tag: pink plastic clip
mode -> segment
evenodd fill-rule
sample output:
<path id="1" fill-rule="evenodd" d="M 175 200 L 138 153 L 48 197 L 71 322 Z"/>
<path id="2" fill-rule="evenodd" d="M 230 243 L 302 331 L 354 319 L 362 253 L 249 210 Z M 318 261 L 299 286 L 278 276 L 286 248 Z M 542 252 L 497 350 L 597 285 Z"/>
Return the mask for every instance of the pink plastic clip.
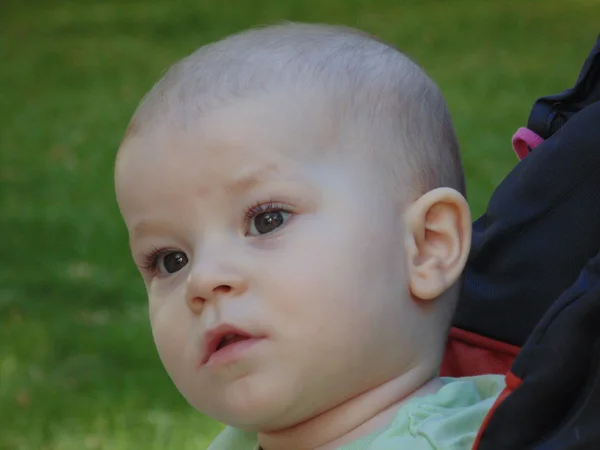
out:
<path id="1" fill-rule="evenodd" d="M 521 127 L 515 133 L 512 138 L 512 146 L 520 161 L 521 160 L 526 157 L 530 152 L 532 150 L 545 140 L 534 132 L 527 128 Z"/>

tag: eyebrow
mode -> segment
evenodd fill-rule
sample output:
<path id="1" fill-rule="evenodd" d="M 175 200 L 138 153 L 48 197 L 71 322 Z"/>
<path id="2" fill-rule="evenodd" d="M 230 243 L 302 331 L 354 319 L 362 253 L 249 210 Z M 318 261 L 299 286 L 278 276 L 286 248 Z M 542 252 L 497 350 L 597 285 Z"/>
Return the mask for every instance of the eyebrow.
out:
<path id="1" fill-rule="evenodd" d="M 280 168 L 275 164 L 270 164 L 265 166 L 244 171 L 242 174 L 234 178 L 225 186 L 228 191 L 241 191 L 248 190 L 276 174 L 280 173 Z"/>
<path id="2" fill-rule="evenodd" d="M 157 234 L 164 232 L 169 229 L 169 225 L 165 223 L 158 222 L 144 221 L 139 221 L 133 228 L 130 234 L 130 242 L 140 239 L 148 235 Z"/>

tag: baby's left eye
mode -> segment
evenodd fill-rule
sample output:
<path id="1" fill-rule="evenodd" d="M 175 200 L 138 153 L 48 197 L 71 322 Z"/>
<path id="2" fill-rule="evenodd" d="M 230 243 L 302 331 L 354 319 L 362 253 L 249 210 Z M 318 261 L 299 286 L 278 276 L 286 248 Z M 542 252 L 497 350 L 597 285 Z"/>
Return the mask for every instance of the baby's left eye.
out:
<path id="1" fill-rule="evenodd" d="M 273 231 L 284 223 L 289 217 L 291 214 L 280 210 L 273 210 L 267 211 L 258 214 L 251 219 L 248 234 L 254 236 L 265 234 Z"/>

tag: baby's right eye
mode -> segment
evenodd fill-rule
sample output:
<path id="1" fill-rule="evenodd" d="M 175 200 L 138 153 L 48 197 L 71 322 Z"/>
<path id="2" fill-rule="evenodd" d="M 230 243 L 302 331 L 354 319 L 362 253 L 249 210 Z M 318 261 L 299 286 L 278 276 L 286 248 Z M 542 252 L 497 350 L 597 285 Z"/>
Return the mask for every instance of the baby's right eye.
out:
<path id="1" fill-rule="evenodd" d="M 187 265 L 188 261 L 187 255 L 185 253 L 177 251 L 168 253 L 158 259 L 158 265 L 157 267 L 160 273 L 164 273 L 171 274 L 177 272 Z"/>
<path id="2" fill-rule="evenodd" d="M 144 258 L 144 265 L 140 268 L 152 275 L 165 276 L 178 272 L 186 266 L 188 262 L 188 257 L 184 252 L 168 249 L 157 249 Z"/>

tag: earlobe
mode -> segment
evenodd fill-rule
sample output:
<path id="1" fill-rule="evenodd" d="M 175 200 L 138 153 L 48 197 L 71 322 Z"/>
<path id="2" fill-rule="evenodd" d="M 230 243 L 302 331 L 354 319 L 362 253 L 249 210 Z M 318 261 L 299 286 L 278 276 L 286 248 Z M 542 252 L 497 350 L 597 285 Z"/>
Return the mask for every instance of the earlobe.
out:
<path id="1" fill-rule="evenodd" d="M 465 266 L 470 248 L 471 238 L 471 215 L 465 199 L 461 194 L 451 188 L 439 188 L 426 193 L 409 207 L 406 214 L 408 271 L 409 275 L 409 284 L 412 295 L 420 300 L 432 300 L 440 296 L 458 280 Z"/>

